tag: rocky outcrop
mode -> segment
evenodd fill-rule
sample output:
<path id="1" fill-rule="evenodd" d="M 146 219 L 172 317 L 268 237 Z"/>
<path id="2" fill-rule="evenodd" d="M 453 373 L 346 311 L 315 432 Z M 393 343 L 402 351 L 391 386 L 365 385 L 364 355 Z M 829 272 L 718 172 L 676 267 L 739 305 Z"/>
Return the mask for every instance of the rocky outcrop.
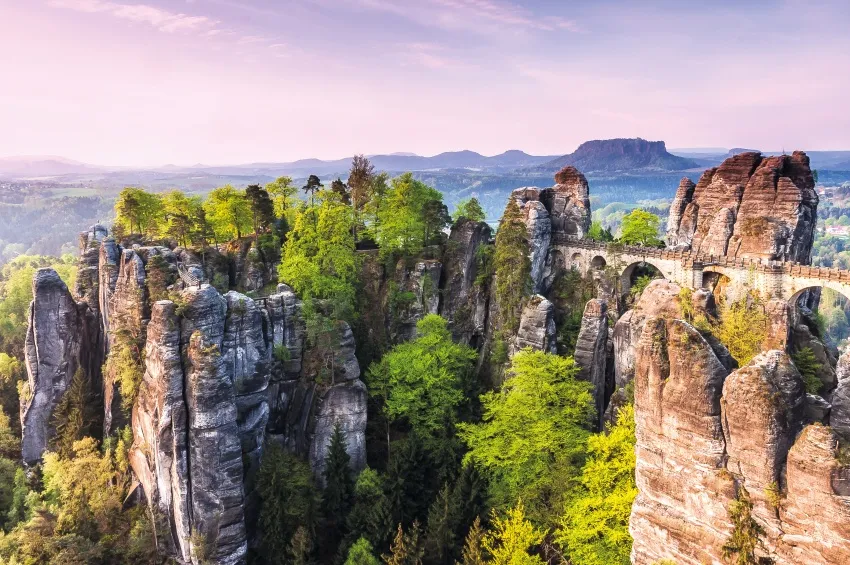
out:
<path id="1" fill-rule="evenodd" d="M 829 423 L 838 437 L 844 442 L 850 443 L 850 351 L 845 351 L 839 358 L 836 370 L 837 385 L 831 396 L 831 410 Z"/>
<path id="2" fill-rule="evenodd" d="M 527 347 L 536 350 L 552 353 L 556 353 L 556 329 L 554 317 L 554 306 L 550 301 L 539 295 L 535 295 L 529 299 L 523 309 L 517 334 L 510 348 L 510 356 Z"/>
<path id="3" fill-rule="evenodd" d="M 752 515 L 763 531 L 757 553 L 779 565 L 826 565 L 846 562 L 850 555 L 850 468 L 841 463 L 833 430 L 818 423 L 805 427 L 807 399 L 801 377 L 786 353 L 775 349 L 756 356 L 749 364 L 729 375 L 707 341 L 686 322 L 653 317 L 646 321 L 638 346 L 635 382 L 635 405 L 638 496 L 633 507 L 629 529 L 634 539 L 632 563 L 646 565 L 667 559 L 683 565 L 724 564 L 724 547 L 733 529 L 727 510 L 744 487 L 753 506 Z"/>
<path id="4" fill-rule="evenodd" d="M 481 340 L 486 330 L 487 305 L 486 280 L 479 280 L 480 270 L 483 265 L 483 246 L 488 245 L 492 231 L 488 224 L 463 218 L 452 227 L 443 261 L 442 301 L 439 313 L 449 322 L 454 338 L 468 344 Z"/>
<path id="5" fill-rule="evenodd" d="M 637 346 L 635 380 L 636 457 L 636 480 L 639 493 L 633 505 L 629 528 L 634 540 L 631 562 L 637 565 L 651 565 L 663 559 L 671 559 L 682 565 L 719 564 L 723 546 L 731 529 L 727 515 L 728 503 L 735 497 L 735 485 L 730 475 L 724 471 L 725 442 L 723 433 L 720 402 L 724 379 L 728 371 L 720 362 L 711 347 L 695 328 L 682 321 L 653 316 L 647 319 Z"/>
<path id="6" fill-rule="evenodd" d="M 391 329 L 391 340 L 395 343 L 411 340 L 416 336 L 416 325 L 426 314 L 437 314 L 439 307 L 439 287 L 442 268 L 442 264 L 435 260 L 418 260 L 410 269 L 402 259 L 397 265 L 389 298 L 389 316 L 388 325 Z"/>
<path id="7" fill-rule="evenodd" d="M 609 340 L 607 303 L 603 300 L 593 299 L 588 302 L 584 311 L 576 344 L 574 356 L 576 364 L 579 368 L 579 378 L 592 383 L 596 412 L 597 421 L 601 423 L 608 399 L 613 391 L 613 381 L 608 382 L 608 348 Z"/>
<path id="8" fill-rule="evenodd" d="M 32 287 L 33 297 L 29 310 L 29 321 L 25 344 L 25 360 L 28 378 L 21 400 L 22 441 L 21 446 L 23 460 L 28 465 L 37 465 L 56 433 L 52 413 L 68 389 L 76 371 L 81 370 L 88 381 L 96 369 L 92 363 L 99 357 L 90 347 L 97 344 L 96 318 L 86 303 L 77 303 L 64 283 L 54 269 L 39 269 L 34 276 Z"/>
<path id="9" fill-rule="evenodd" d="M 700 254 L 789 261 L 806 263 L 810 261 L 818 201 L 808 157 L 805 153 L 797 151 L 790 155 L 766 157 L 757 152 L 742 153 L 729 158 L 718 167 L 707 170 L 693 188 L 686 179 L 681 183 L 671 207 L 668 225 L 667 244 L 676 247 L 688 247 Z"/>
<path id="10" fill-rule="evenodd" d="M 517 202 L 523 212 L 527 228 L 531 263 L 531 276 L 534 293 L 545 293 L 550 285 L 558 268 L 563 268 L 563 258 L 559 258 L 550 252 L 552 239 L 565 236 L 584 237 L 590 228 L 590 208 L 588 184 L 586 178 L 575 167 L 569 166 L 559 171 L 555 176 L 555 185 L 551 188 L 524 187 L 514 190 L 510 197 Z"/>

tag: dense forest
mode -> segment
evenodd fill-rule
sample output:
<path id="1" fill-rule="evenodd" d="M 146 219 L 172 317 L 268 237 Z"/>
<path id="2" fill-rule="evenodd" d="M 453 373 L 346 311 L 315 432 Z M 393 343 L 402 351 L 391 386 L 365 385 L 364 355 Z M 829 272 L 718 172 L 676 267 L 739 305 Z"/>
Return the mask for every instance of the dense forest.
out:
<path id="1" fill-rule="evenodd" d="M 365 302 L 363 267 L 369 257 L 391 270 L 398 264 L 433 257 L 451 247 L 447 231 L 466 222 L 482 222 L 489 216 L 477 198 L 459 199 L 450 215 L 442 193 L 408 173 L 393 178 L 377 173 L 366 158 L 355 157 L 347 181 L 310 176 L 302 187 L 286 176 L 241 190 L 227 184 L 202 197 L 176 191 L 156 193 L 133 187 L 122 190 L 114 204 L 113 236 L 118 240 L 195 249 L 202 253 L 234 254 L 246 242 L 262 265 L 272 265 L 277 280 L 249 294 L 261 297 L 283 280 L 301 297 L 308 341 L 317 353 L 320 380 L 334 378 L 326 366 L 342 320 L 354 329 L 369 397 L 366 469 L 353 472 L 343 429 L 335 428 L 322 472 L 317 475 L 302 457 L 269 441 L 248 497 L 257 501 L 256 534 L 248 558 L 254 563 L 436 564 L 543 564 L 606 565 L 628 563 L 632 540 L 627 529 L 635 488 L 635 422 L 631 395 L 600 431 L 590 383 L 581 379 L 573 357 L 584 304 L 593 294 L 593 282 L 569 271 L 553 284 L 558 310 L 557 353 L 527 349 L 508 353 L 508 336 L 516 332 L 522 308 L 531 294 L 527 227 L 514 200 L 510 200 L 493 239 L 479 251 L 477 285 L 496 298 L 495 342 L 484 361 L 492 370 L 483 374 L 478 350 L 454 338 L 450 321 L 431 313 L 420 319 L 410 340 L 367 339 L 370 304 Z M 135 498 L 127 451 L 134 438 L 129 426 L 100 438 L 81 373 L 76 377 L 53 416 L 57 434 L 38 468 L 21 467 L 19 403 L 29 393 L 24 356 L 32 276 L 38 268 L 52 266 L 71 288 L 77 273 L 76 257 L 20 256 L 5 264 L 0 277 L 0 563 L 165 563 L 157 547 L 162 518 Z M 738 304 L 719 303 L 719 316 L 709 319 L 685 308 L 685 315 L 701 332 L 716 337 L 742 366 L 759 352 L 769 324 L 756 296 Z M 588 237 L 594 240 L 661 247 L 663 204 L 643 207 L 609 205 L 593 218 Z M 125 416 L 129 416 L 145 369 L 138 334 L 121 330 L 103 370 L 119 383 Z M 844 338 L 849 328 L 836 297 L 824 292 L 821 325 Z M 817 363 L 808 349 L 794 353 L 811 393 L 818 392 Z M 147 266 L 153 299 L 180 298 L 158 281 L 155 260 Z M 641 269 L 625 301 L 634 305 L 655 274 Z M 401 289 L 390 291 L 393 312 L 407 308 L 417 297 Z M 224 274 L 210 282 L 223 292 L 239 284 Z M 289 353 L 282 347 L 273 356 L 283 364 Z M 681 303 L 690 305 L 690 292 L 683 288 Z"/>

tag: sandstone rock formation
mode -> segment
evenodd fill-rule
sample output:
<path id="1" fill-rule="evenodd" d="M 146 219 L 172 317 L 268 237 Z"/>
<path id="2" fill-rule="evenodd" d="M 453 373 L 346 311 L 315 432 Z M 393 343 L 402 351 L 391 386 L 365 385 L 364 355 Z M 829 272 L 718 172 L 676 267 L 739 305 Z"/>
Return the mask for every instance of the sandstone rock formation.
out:
<path id="1" fill-rule="evenodd" d="M 488 244 L 492 231 L 488 224 L 463 218 L 453 226 L 449 238 L 449 242 L 443 261 L 443 288 L 440 314 L 448 320 L 454 337 L 468 344 L 481 340 L 486 330 L 487 302 L 488 297 L 485 291 L 483 281 L 479 281 L 480 255 L 482 247 Z"/>
<path id="2" fill-rule="evenodd" d="M 552 279 L 549 275 L 558 267 L 552 264 L 558 260 L 550 251 L 552 239 L 565 236 L 584 237 L 590 228 L 590 208 L 588 184 L 586 178 L 575 167 L 569 166 L 559 171 L 555 176 L 555 185 L 551 188 L 526 187 L 514 190 L 510 197 L 519 204 L 523 212 L 528 230 L 531 264 L 531 275 L 534 292 L 545 293 Z"/>
<path id="3" fill-rule="evenodd" d="M 829 422 L 835 433 L 843 442 L 850 442 L 850 351 L 845 351 L 839 358 L 836 370 L 837 385 L 831 396 L 831 409 Z"/>
<path id="4" fill-rule="evenodd" d="M 28 377 L 26 390 L 22 395 L 21 406 L 22 439 L 21 448 L 24 462 L 28 465 L 36 465 L 56 433 L 52 419 L 53 411 L 69 387 L 76 371 L 81 369 L 87 377 L 95 370 L 90 361 L 98 356 L 91 349 L 91 343 L 97 344 L 97 332 L 93 329 L 95 317 L 86 304 L 76 302 L 65 284 L 53 269 L 39 269 L 33 279 L 33 300 L 30 305 L 29 322 L 25 345 L 25 359 Z M 94 340 L 88 339 L 94 332 Z"/>
<path id="5" fill-rule="evenodd" d="M 613 391 L 613 381 L 608 382 L 608 348 L 609 340 L 607 303 L 603 300 L 593 299 L 588 302 L 584 311 L 578 336 L 574 356 L 575 361 L 579 369 L 579 377 L 593 384 L 593 394 L 595 402 L 597 421 L 601 423 L 608 399 Z"/>
<path id="6" fill-rule="evenodd" d="M 807 154 L 798 151 L 790 155 L 766 157 L 756 152 L 742 153 L 729 158 L 718 167 L 706 171 L 694 187 L 686 178 L 681 183 L 671 207 L 668 225 L 667 242 L 670 247 L 688 247 L 700 254 L 748 258 L 772 259 L 805 263 L 810 261 L 818 200 Z"/>
<path id="7" fill-rule="evenodd" d="M 728 372 L 698 331 L 685 322 L 654 316 L 647 319 L 639 340 L 636 355 L 635 389 L 636 449 L 637 458 L 636 479 L 639 493 L 633 505 L 629 528 L 634 540 L 631 562 L 637 565 L 650 565 L 665 558 L 683 565 L 719 564 L 723 546 L 730 530 L 726 508 L 735 495 L 735 486 L 729 474 L 723 471 L 725 450 L 720 401 L 724 378 Z"/>
<path id="8" fill-rule="evenodd" d="M 753 505 L 752 516 L 763 530 L 761 555 L 780 565 L 828 565 L 850 560 L 850 469 L 841 463 L 833 430 L 817 423 L 804 428 L 806 397 L 801 377 L 786 352 L 775 350 L 763 353 L 729 376 L 708 342 L 693 328 L 681 320 L 647 319 L 637 349 L 635 401 L 638 496 L 631 512 L 630 531 L 634 539 L 632 563 L 648 565 L 667 558 L 682 565 L 723 564 L 723 548 L 733 528 L 727 510 L 742 488 L 746 488 Z"/>
<path id="9" fill-rule="evenodd" d="M 556 328 L 554 318 L 554 306 L 550 301 L 539 295 L 535 295 L 530 299 L 523 309 L 517 334 L 510 348 L 510 356 L 526 347 L 551 353 L 556 353 Z"/>

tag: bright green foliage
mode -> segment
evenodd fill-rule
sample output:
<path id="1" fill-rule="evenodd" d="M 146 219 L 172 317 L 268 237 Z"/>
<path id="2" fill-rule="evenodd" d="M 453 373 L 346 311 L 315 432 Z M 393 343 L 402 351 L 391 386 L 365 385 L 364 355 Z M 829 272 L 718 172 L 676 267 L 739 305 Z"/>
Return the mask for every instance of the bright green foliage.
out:
<path id="1" fill-rule="evenodd" d="M 508 333 L 513 333 L 518 327 L 524 300 L 531 290 L 531 269 L 527 231 L 520 208 L 512 197 L 507 206 L 496 235 L 495 244 L 494 264 L 496 288 L 495 293 L 499 311 L 499 321 L 502 328 Z"/>
<path id="2" fill-rule="evenodd" d="M 723 556 L 735 565 L 759 565 L 765 562 L 763 558 L 757 557 L 756 551 L 763 548 L 763 543 L 760 538 L 764 533 L 763 528 L 753 519 L 752 514 L 753 505 L 748 492 L 744 486 L 740 485 L 736 500 L 731 503 L 728 511 L 733 530 L 729 538 L 723 547 Z"/>
<path id="3" fill-rule="evenodd" d="M 605 433 L 594 435 L 588 439 L 588 459 L 582 470 L 580 484 L 569 501 L 559 529 L 556 534 L 556 541 L 562 546 L 574 565 L 629 565 L 632 541 L 628 531 L 628 526 L 632 503 L 637 493 L 635 481 L 635 426 L 633 405 L 626 405 L 619 409 L 616 424 Z"/>
<path id="4" fill-rule="evenodd" d="M 333 193 L 322 191 L 317 205 L 303 207 L 298 213 L 283 249 L 283 258 L 279 268 L 280 279 L 290 285 L 300 296 L 323 299 L 331 299 L 337 302 L 341 311 L 352 312 L 355 298 L 355 287 L 360 271 L 360 260 L 355 251 L 355 245 L 352 233 L 353 217 L 351 208 L 342 203 Z"/>
<path id="5" fill-rule="evenodd" d="M 4 507 L 2 508 L 7 511 L 5 516 L 0 516 L 0 522 L 5 518 L 5 524 L 3 524 L 7 531 L 14 527 L 19 523 L 28 520 L 30 517 L 27 505 L 27 498 L 30 491 L 25 471 L 20 466 L 16 466 L 13 483 L 3 483 L 11 486 L 11 495 L 8 508 Z"/>
<path id="6" fill-rule="evenodd" d="M 127 187 L 121 191 L 115 204 L 116 219 L 115 224 L 125 233 L 133 233 L 156 237 L 161 229 L 160 225 L 164 216 L 164 205 L 161 195 L 150 193 L 141 188 Z"/>
<path id="7" fill-rule="evenodd" d="M 202 200 L 198 197 L 187 197 L 183 192 L 175 190 L 164 195 L 162 200 L 164 208 L 165 222 L 164 235 L 174 239 L 180 245 L 186 247 L 203 239 L 205 230 L 201 224 L 205 219 Z"/>
<path id="8" fill-rule="evenodd" d="M 466 218 L 473 221 L 478 222 L 484 221 L 486 216 L 484 211 L 477 199 L 473 197 L 459 202 L 451 218 L 456 222 L 462 218 Z"/>
<path id="9" fill-rule="evenodd" d="M 245 194 L 230 185 L 214 189 L 208 196 L 203 206 L 206 214 L 206 219 L 210 225 L 217 241 L 225 241 L 241 237 L 252 230 L 252 217 L 251 206 Z"/>
<path id="10" fill-rule="evenodd" d="M 127 453 L 132 437 L 128 429 L 117 438 L 108 439 L 101 450 L 94 439 L 84 438 L 74 444 L 72 457 L 64 458 L 54 453 L 45 453 L 43 461 L 43 491 L 29 493 L 26 504 L 32 509 L 32 517 L 0 539 L 0 563 L 100 563 L 121 564 L 158 563 L 149 513 L 143 508 L 121 510 L 131 477 Z M 22 473 L 16 476 L 16 497 L 20 500 L 25 490 L 25 480 Z M 23 512 L 13 506 L 20 519 L 25 517 Z"/>
<path id="11" fill-rule="evenodd" d="M 792 354 L 792 359 L 803 379 L 807 393 L 814 394 L 819 394 L 823 386 L 823 383 L 819 375 L 822 365 L 817 360 L 811 347 L 805 347 L 800 349 Z"/>
<path id="12" fill-rule="evenodd" d="M 587 234 L 587 238 L 599 242 L 610 242 L 614 240 L 610 230 L 602 226 L 601 222 L 593 220 Z"/>
<path id="13" fill-rule="evenodd" d="M 0 275 L 0 344 L 7 352 L 18 351 L 22 358 L 24 337 L 26 333 L 29 305 L 32 300 L 32 279 L 38 268 L 51 267 L 56 271 L 69 288 L 73 288 L 76 280 L 77 268 L 75 259 L 68 254 L 60 259 L 40 256 L 24 256 L 16 258 L 1 268 Z"/>
<path id="14" fill-rule="evenodd" d="M 346 442 L 344 433 L 338 421 L 335 426 L 325 461 L 324 478 L 325 487 L 322 498 L 322 512 L 325 522 L 323 534 L 325 542 L 329 549 L 335 547 L 345 534 L 344 530 L 347 516 L 353 505 L 354 489 L 354 481 L 350 464 L 350 457 L 346 450 Z"/>
<path id="15" fill-rule="evenodd" d="M 365 538 L 361 537 L 352 545 L 348 552 L 344 565 L 380 565 L 380 561 L 374 556 L 374 550 L 372 544 Z"/>
<path id="16" fill-rule="evenodd" d="M 620 242 L 629 245 L 635 245 L 657 247 L 664 244 L 658 237 L 660 225 L 660 218 L 656 215 L 641 209 L 634 209 L 622 219 Z"/>
<path id="17" fill-rule="evenodd" d="M 494 565 L 544 565 L 545 563 L 541 558 L 533 553 L 533 549 L 543 541 L 545 533 L 537 529 L 526 518 L 523 504 L 520 500 L 516 506 L 507 511 L 505 518 L 502 518 L 494 512 L 490 529 L 484 537 L 482 544 L 483 548 L 490 554 L 491 558 L 488 563 Z"/>
<path id="18" fill-rule="evenodd" d="M 440 227 L 439 223 L 445 221 L 438 206 L 429 203 L 435 202 L 441 205 L 442 196 L 440 192 L 413 178 L 412 173 L 406 173 L 392 180 L 391 185 L 384 198 L 376 219 L 379 226 L 376 231 L 377 241 L 384 256 L 399 253 L 410 255 L 419 251 L 428 241 L 430 234 Z"/>
<path id="19" fill-rule="evenodd" d="M 400 344 L 369 368 L 368 377 L 370 392 L 384 400 L 384 411 L 390 422 L 406 421 L 414 433 L 427 443 L 431 439 L 443 437 L 457 419 L 457 411 L 463 400 L 465 383 L 476 359 L 475 350 L 465 345 L 454 343 L 445 319 L 431 313 L 417 323 L 417 338 L 410 342 Z"/>
<path id="20" fill-rule="evenodd" d="M 589 433 L 587 429 L 594 414 L 590 384 L 576 379 L 578 370 L 572 359 L 528 349 L 514 355 L 508 377 L 501 390 L 488 392 L 481 396 L 484 412 L 481 424 L 460 424 L 460 435 L 469 447 L 467 458 L 489 472 L 491 497 L 496 507 L 505 508 L 520 498 L 528 502 L 530 515 L 536 523 L 550 525 L 561 506 L 560 498 L 578 474 Z"/>
<path id="21" fill-rule="evenodd" d="M 298 187 L 294 185 L 292 179 L 287 176 L 282 176 L 265 186 L 265 189 L 273 201 L 275 215 L 290 220 L 290 212 L 295 208 L 297 201 L 296 195 L 298 191 Z"/>
<path id="22" fill-rule="evenodd" d="M 484 555 L 483 543 L 485 532 L 481 525 L 480 517 L 476 517 L 466 537 L 463 549 L 461 565 L 483 565 L 486 563 Z"/>
<path id="23" fill-rule="evenodd" d="M 144 376 L 144 370 L 143 353 L 138 340 L 131 337 L 125 333 L 116 333 L 113 345 L 109 352 L 103 371 L 104 377 L 110 380 L 114 386 L 116 383 L 121 395 L 121 405 L 126 414 L 130 414 Z"/>
<path id="24" fill-rule="evenodd" d="M 377 234 L 380 230 L 381 224 L 380 218 L 382 211 L 386 205 L 386 197 L 389 190 L 389 175 L 385 173 L 373 174 L 368 185 L 368 196 L 362 210 L 361 218 L 363 222 L 367 227 L 367 235 L 377 242 Z"/>
<path id="25" fill-rule="evenodd" d="M 740 366 L 748 364 L 752 358 L 761 352 L 761 347 L 767 335 L 768 318 L 760 301 L 755 299 L 745 299 L 728 306 L 721 302 L 720 309 L 720 321 L 713 325 L 713 333 L 728 349 L 730 353 Z"/>
<path id="26" fill-rule="evenodd" d="M 285 451 L 275 443 L 269 443 L 257 474 L 256 491 L 261 501 L 258 524 L 263 534 L 262 538 L 261 553 L 267 563 L 282 565 L 289 562 L 287 557 L 291 542 L 299 527 L 304 526 L 311 537 L 315 529 L 319 507 L 319 497 L 309 465 L 292 454 Z"/>
<path id="27" fill-rule="evenodd" d="M 643 291 L 655 278 L 651 275 L 640 275 L 629 290 L 630 295 L 631 295 L 635 301 L 639 298 Z"/>
<path id="28" fill-rule="evenodd" d="M 424 551 L 420 537 L 420 527 L 418 522 L 414 522 L 412 526 L 408 532 L 404 532 L 401 524 L 398 525 L 397 532 L 390 549 L 390 553 L 381 556 L 386 565 L 421 565 Z"/>

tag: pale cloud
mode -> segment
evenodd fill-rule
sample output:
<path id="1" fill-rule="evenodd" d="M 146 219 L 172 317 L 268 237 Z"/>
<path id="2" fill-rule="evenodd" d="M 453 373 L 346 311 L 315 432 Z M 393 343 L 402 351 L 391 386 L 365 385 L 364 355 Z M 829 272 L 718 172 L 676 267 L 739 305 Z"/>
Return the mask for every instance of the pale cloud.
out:
<path id="1" fill-rule="evenodd" d="M 110 15 L 117 18 L 149 25 L 164 33 L 185 32 L 203 32 L 208 33 L 218 22 L 206 16 L 198 16 L 175 12 L 144 4 L 124 4 L 102 0 L 50 0 L 48 4 L 54 7 L 68 9 L 85 13 L 101 13 Z"/>
<path id="2" fill-rule="evenodd" d="M 446 69 L 459 68 L 463 65 L 460 61 L 450 56 L 446 47 L 434 43 L 416 42 L 397 45 L 398 52 L 405 64 L 410 64 L 436 70 L 441 69 Z"/>
<path id="3" fill-rule="evenodd" d="M 562 30 L 574 32 L 580 31 L 578 24 L 574 21 L 555 16 L 538 17 L 523 7 L 512 3 L 493 0 L 427 0 L 414 4 L 406 0 L 352 0 L 357 4 L 365 8 L 386 12 L 413 20 L 420 24 L 439 27 L 452 30 L 470 30 L 482 32 L 502 31 L 506 28 L 521 30 L 553 31 Z"/>

